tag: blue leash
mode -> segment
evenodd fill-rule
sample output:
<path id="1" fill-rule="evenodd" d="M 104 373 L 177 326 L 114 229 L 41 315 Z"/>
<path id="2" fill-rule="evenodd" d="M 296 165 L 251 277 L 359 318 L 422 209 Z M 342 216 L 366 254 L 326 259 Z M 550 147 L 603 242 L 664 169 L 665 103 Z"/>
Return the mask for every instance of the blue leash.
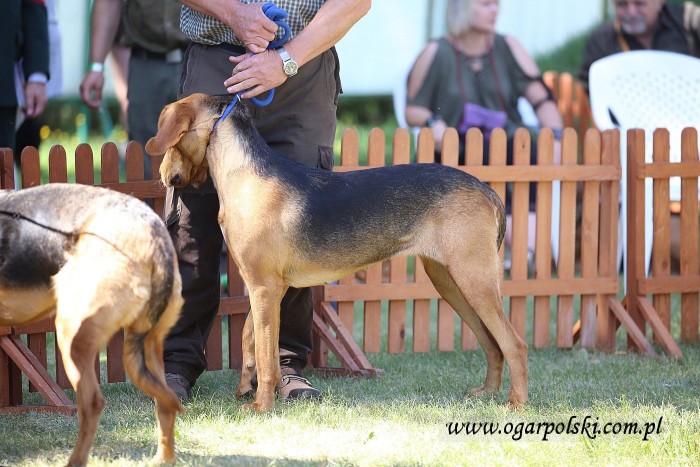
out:
<path id="1" fill-rule="evenodd" d="M 279 39 L 269 43 L 268 49 L 276 49 L 289 40 L 291 35 L 291 30 L 288 24 L 284 21 L 287 17 L 287 11 L 277 7 L 271 2 L 267 2 L 262 7 L 263 13 L 271 20 L 284 30 L 284 35 Z M 212 131 L 216 128 L 221 121 L 228 117 L 232 110 L 241 100 L 241 92 L 238 92 L 213 126 Z M 259 99 L 253 96 L 250 100 L 255 104 L 259 106 L 266 106 L 272 102 L 275 92 L 274 88 L 268 91 L 268 96 L 264 99 Z"/>

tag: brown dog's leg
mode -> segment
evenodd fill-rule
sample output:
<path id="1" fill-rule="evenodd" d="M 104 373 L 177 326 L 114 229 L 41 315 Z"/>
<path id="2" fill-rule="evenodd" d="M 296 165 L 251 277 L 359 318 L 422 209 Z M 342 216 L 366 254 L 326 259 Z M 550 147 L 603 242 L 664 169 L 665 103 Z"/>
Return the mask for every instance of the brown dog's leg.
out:
<path id="1" fill-rule="evenodd" d="M 281 282 L 267 280 L 267 283 L 263 282 L 253 286 L 248 281 L 250 294 L 251 310 L 253 318 L 255 357 L 258 383 L 255 401 L 251 404 L 244 404 L 243 409 L 260 411 L 269 411 L 274 408 L 275 400 L 275 388 L 281 378 L 279 358 L 280 303 L 286 289 Z"/>
<path id="2" fill-rule="evenodd" d="M 466 271 L 463 269 L 452 276 L 467 302 L 471 305 L 485 327 L 490 333 L 503 354 L 508 364 L 511 376 L 511 387 L 509 399 L 510 406 L 520 407 L 528 401 L 527 358 L 528 346 L 519 336 L 504 313 L 497 275 L 498 266 L 479 265 L 476 260 L 473 265 L 467 266 L 470 270 Z"/>
<path id="3" fill-rule="evenodd" d="M 76 466 L 86 465 L 91 447 L 94 440 L 99 419 L 104 408 L 105 402 L 100 390 L 94 367 L 94 363 L 102 343 L 99 330 L 92 326 L 88 320 L 82 322 L 65 318 L 62 309 L 65 305 L 59 304 L 57 308 L 56 329 L 56 337 L 68 378 L 76 392 L 79 424 L 79 430 L 76 444 L 67 465 Z"/>
<path id="4" fill-rule="evenodd" d="M 439 294 L 446 300 L 473 331 L 486 356 L 487 362 L 487 370 L 486 377 L 483 387 L 477 388 L 470 391 L 470 395 L 491 395 L 497 392 L 501 386 L 504 362 L 504 356 L 500 349 L 471 306 L 466 300 L 450 275 L 449 270 L 443 265 L 426 257 L 421 257 L 425 270 Z"/>
<path id="5" fill-rule="evenodd" d="M 175 274 L 172 294 L 163 313 L 143 307 L 139 318 L 125 329 L 124 354 L 125 367 L 132 383 L 144 393 L 155 400 L 158 437 L 157 451 L 153 461 L 157 463 L 174 463 L 176 457 L 174 431 L 176 414 L 184 410 L 177 396 L 166 384 L 163 359 L 163 344 L 172 326 L 177 321 L 183 301 L 180 294 L 181 283 L 179 274 Z M 151 326 L 150 316 L 158 316 L 157 322 Z"/>
<path id="6" fill-rule="evenodd" d="M 251 382 L 255 372 L 255 352 L 254 329 L 252 314 L 249 312 L 246 318 L 243 330 L 242 339 L 242 360 L 241 378 L 236 393 L 238 399 L 252 395 L 253 391 Z"/>
<path id="7" fill-rule="evenodd" d="M 158 445 L 156 454 L 153 460 L 156 463 L 174 463 L 176 458 L 174 432 L 175 421 L 177 412 L 184 411 L 177 397 L 167 385 L 164 378 L 163 349 L 163 341 L 167 335 L 154 332 L 144 340 L 144 353 L 149 374 L 147 378 L 155 380 L 156 384 L 145 383 L 143 375 L 134 375 L 138 370 L 132 365 L 128 367 L 129 377 L 140 390 L 154 398 L 156 409 L 158 440 Z"/>

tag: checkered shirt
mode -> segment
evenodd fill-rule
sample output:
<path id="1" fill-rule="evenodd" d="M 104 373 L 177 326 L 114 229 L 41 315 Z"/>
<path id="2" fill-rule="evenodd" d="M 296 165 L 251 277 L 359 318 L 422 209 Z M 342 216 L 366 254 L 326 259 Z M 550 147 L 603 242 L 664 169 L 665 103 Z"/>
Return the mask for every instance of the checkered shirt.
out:
<path id="1" fill-rule="evenodd" d="M 208 15 L 193 10 L 187 6 L 183 6 L 181 11 L 180 28 L 187 37 L 194 42 L 207 45 L 214 45 L 222 43 L 228 43 L 243 46 L 245 45 L 238 39 L 230 28 L 220 21 Z M 293 37 L 306 27 L 326 0 L 275 0 L 274 5 L 287 11 L 288 15 L 286 21 L 290 27 Z M 239 0 L 243 4 L 262 3 L 268 0 Z M 280 27 L 277 33 L 276 39 L 283 37 L 283 31 Z"/>

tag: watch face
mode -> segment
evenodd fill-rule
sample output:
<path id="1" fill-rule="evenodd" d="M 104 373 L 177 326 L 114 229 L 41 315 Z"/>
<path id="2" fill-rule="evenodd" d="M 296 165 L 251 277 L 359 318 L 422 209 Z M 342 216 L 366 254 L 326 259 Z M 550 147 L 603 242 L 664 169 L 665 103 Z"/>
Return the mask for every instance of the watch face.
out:
<path id="1" fill-rule="evenodd" d="M 293 76 L 296 74 L 298 70 L 298 66 L 296 62 L 292 60 L 289 60 L 284 63 L 284 71 L 287 76 Z"/>

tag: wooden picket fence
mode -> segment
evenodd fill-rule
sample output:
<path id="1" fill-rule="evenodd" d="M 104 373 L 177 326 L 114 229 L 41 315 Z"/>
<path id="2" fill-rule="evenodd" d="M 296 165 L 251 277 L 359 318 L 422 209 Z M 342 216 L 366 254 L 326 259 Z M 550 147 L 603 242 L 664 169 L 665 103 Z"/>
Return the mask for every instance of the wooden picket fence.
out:
<path id="1" fill-rule="evenodd" d="M 650 324 L 657 339 L 670 354 L 677 355 L 664 333 L 668 333 L 667 297 L 669 293 L 683 292 L 684 342 L 697 341 L 698 305 L 698 280 L 697 177 L 700 173 L 696 134 L 690 129 L 682 144 L 692 146 L 692 135 L 696 136 L 694 160 L 681 163 L 630 164 L 631 180 L 646 176 L 663 185 L 671 175 L 685 176 L 684 225 L 688 226 L 688 244 L 696 247 L 684 249 L 682 277 L 670 277 L 667 269 L 654 269 L 653 279 L 628 274 L 626 289 L 632 294 L 620 302 L 617 263 L 620 169 L 618 132 L 587 129 L 581 142 L 575 129 L 566 128 L 561 144 L 562 164 L 553 165 L 554 142 L 551 131 L 543 129 L 538 140 L 538 166 L 529 166 L 530 134 L 523 128 L 515 134 L 514 166 L 506 166 L 506 134 L 500 129 L 492 134 L 489 166 L 482 166 L 482 138 L 478 129 L 467 133 L 465 165 L 457 167 L 489 183 L 502 198 L 508 182 L 513 184 L 511 266 L 502 280 L 502 291 L 514 328 L 535 348 L 570 348 L 578 341 L 582 347 L 615 350 L 616 329 L 623 325 L 633 347 L 653 352 L 645 337 L 645 324 Z M 350 374 L 377 375 L 363 352 L 447 351 L 478 348 L 472 332 L 456 320 L 454 311 L 439 297 L 417 259 L 397 257 L 340 281 L 315 288 L 314 351 L 311 360 L 315 367 L 327 367 L 329 349 Z M 55 375 L 47 375 L 47 333 L 53 332 L 53 322 L 47 321 L 26 326 L 0 329 L 0 410 L 35 410 L 22 405 L 22 371 L 53 407 L 65 407 L 61 389 L 70 387 L 56 349 Z M 139 144 L 131 142 L 126 151 L 126 172 L 120 175 L 117 147 L 108 143 L 102 148 L 100 170 L 96 181 L 90 146 L 78 146 L 75 157 L 75 182 L 107 187 L 151 201 L 161 213 L 165 191 L 159 181 L 143 181 L 143 152 Z M 227 290 L 222 291 L 220 311 L 207 346 L 208 369 L 241 368 L 241 328 L 249 304 L 240 275 L 229 260 Z M 373 130 L 368 137 L 367 165 L 359 165 L 359 137 L 354 129 L 346 129 L 342 136 L 341 162 L 336 171 L 358 170 L 385 165 L 385 135 L 380 129 Z M 527 251 L 529 183 L 537 183 L 535 271 L 528 271 Z M 122 343 L 120 334 L 107 345 L 106 381 L 113 382 L 126 380 L 121 360 Z M 38 153 L 30 147 L 22 154 L 22 187 L 41 184 Z M 391 164 L 409 163 L 411 154 L 411 136 L 401 128 L 392 135 Z M 49 156 L 49 182 L 67 182 L 66 154 L 62 147 L 53 147 Z M 553 262 L 551 237 L 553 184 L 561 182 L 558 233 L 559 252 Z M 435 154 L 432 133 L 424 128 L 418 136 L 416 162 L 432 162 Z M 450 128 L 443 139 L 443 164 L 457 166 L 458 135 Z M 3 188 L 14 188 L 11 152 L 1 149 L 0 180 Z M 635 135 L 629 148 L 634 161 L 644 152 Z M 654 294 L 653 305 L 646 304 L 644 294 Z M 223 357 L 224 341 L 228 341 L 228 358 Z M 632 236 L 641 234 L 637 228 L 628 230 Z M 630 248 L 639 238 L 627 238 Z M 632 263 L 640 256 L 629 254 Z M 655 196 L 662 196 L 663 190 L 655 190 Z M 690 186 L 695 181 L 694 198 Z M 631 202 L 630 210 L 640 208 Z M 532 308 L 531 323 L 527 308 Z"/>
<path id="2" fill-rule="evenodd" d="M 595 127 L 588 98 L 581 84 L 570 73 L 566 72 L 559 73 L 554 71 L 546 71 L 543 75 L 543 79 L 554 95 L 559 111 L 562 116 L 564 122 L 564 126 L 576 129 L 579 135 L 583 135 L 587 129 Z"/>

